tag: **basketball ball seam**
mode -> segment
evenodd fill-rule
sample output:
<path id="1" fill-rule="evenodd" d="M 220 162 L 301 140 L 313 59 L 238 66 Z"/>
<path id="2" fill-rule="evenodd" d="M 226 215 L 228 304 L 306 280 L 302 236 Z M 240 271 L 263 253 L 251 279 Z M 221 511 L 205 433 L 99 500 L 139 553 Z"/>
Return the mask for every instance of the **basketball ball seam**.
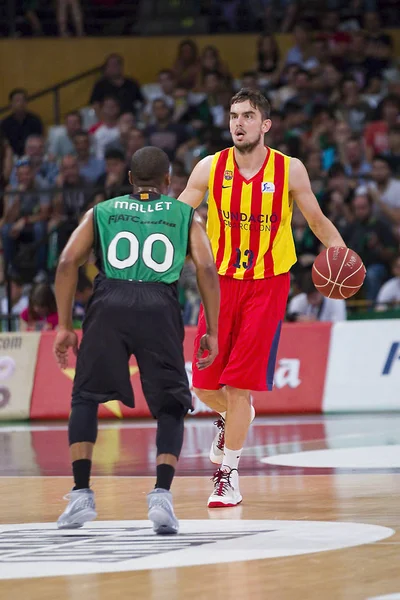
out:
<path id="1" fill-rule="evenodd" d="M 363 263 L 361 263 L 358 269 L 353 273 L 352 273 L 345 278 L 339 288 L 339 291 L 341 295 L 345 298 L 346 298 L 342 292 L 342 287 L 345 281 L 352 277 L 354 275 L 359 272 L 360 269 L 364 267 L 364 272 L 365 270 L 365 268 Z M 347 289 L 348 289 L 349 286 L 343 286 Z M 359 286 L 353 286 L 353 288 L 357 288 Z M 365 273 L 364 276 L 365 278 Z"/>
<path id="2" fill-rule="evenodd" d="M 326 284 L 315 284 L 313 285 L 317 288 L 322 288 L 326 287 L 329 283 L 334 284 L 334 282 L 326 277 L 325 275 L 321 274 L 315 266 L 313 267 L 316 273 L 322 278 L 326 280 Z M 347 289 L 355 289 L 360 287 L 358 286 L 352 286 L 340 284 L 340 287 L 343 287 Z M 347 276 L 344 281 L 349 278 Z M 360 269 L 357 269 L 356 273 Z M 350 277 L 353 275 L 351 273 Z"/>
<path id="3" fill-rule="evenodd" d="M 349 252 L 349 250 L 347 247 L 346 253 L 343 259 L 342 263 L 338 272 L 335 280 L 333 283 L 334 285 L 331 290 L 328 297 L 330 297 L 334 289 L 334 288 L 337 284 L 337 282 L 346 260 Z M 326 254 L 326 260 L 330 268 L 329 253 Z M 343 298 L 345 298 L 344 297 L 339 286 L 339 291 Z"/>
<path id="4" fill-rule="evenodd" d="M 340 287 L 342 287 L 346 289 L 358 289 L 360 288 L 359 284 L 358 286 L 340 285 Z M 315 284 L 313 285 L 317 288 L 324 288 L 326 285 L 327 284 L 321 285 Z"/>
<path id="5" fill-rule="evenodd" d="M 345 282 L 347 280 L 357 273 L 364 267 L 365 270 L 365 268 L 363 263 L 361 263 L 357 270 L 352 273 L 346 277 L 345 278 L 340 286 L 341 287 Z M 352 286 L 355 287 L 359 287 L 357 286 Z M 346 285 L 345 287 L 347 287 Z"/>
<path id="6" fill-rule="evenodd" d="M 328 277 L 319 272 L 315 266 L 314 264 L 313 268 L 318 275 L 322 278 L 326 280 L 327 284 L 316 286 L 314 283 L 315 287 L 324 287 L 330 283 L 333 283 L 329 276 Z"/>
<path id="7" fill-rule="evenodd" d="M 330 263 L 328 259 L 328 250 L 326 253 L 326 261 L 329 271 L 329 281 L 331 281 L 332 272 L 331 269 Z"/>
<path id="8" fill-rule="evenodd" d="M 360 271 L 360 269 L 364 268 L 364 279 L 365 277 L 365 267 L 362 262 L 356 270 L 345 277 L 341 283 L 337 282 L 346 262 L 350 250 L 348 247 L 347 249 L 341 265 L 334 282 L 331 278 L 332 276 L 331 264 L 330 263 L 328 250 L 326 256 L 326 264 L 329 273 L 329 277 L 321 273 L 316 267 L 314 262 L 313 270 L 321 279 L 326 281 L 326 283 L 314 283 L 317 290 L 324 290 L 325 287 L 330 284 L 332 285 L 332 289 L 327 297 L 330 298 L 336 286 L 341 297 L 346 300 L 354 294 L 347 296 L 343 293 L 346 290 L 359 290 L 362 284 L 356 285 L 346 285 L 346 281 L 350 279 Z"/>

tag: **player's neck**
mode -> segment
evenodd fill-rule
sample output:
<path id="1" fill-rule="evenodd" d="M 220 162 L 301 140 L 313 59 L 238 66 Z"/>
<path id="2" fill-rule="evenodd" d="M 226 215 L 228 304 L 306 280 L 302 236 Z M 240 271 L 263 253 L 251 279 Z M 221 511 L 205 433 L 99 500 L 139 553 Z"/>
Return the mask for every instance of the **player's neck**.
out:
<path id="1" fill-rule="evenodd" d="M 268 150 L 264 145 L 260 145 L 255 148 L 249 153 L 241 153 L 235 146 L 234 152 L 236 163 L 239 169 L 252 169 L 261 166 L 265 160 Z"/>
<path id="2" fill-rule="evenodd" d="M 156 194 L 161 195 L 161 192 L 157 187 L 153 186 L 140 186 L 136 187 L 136 185 L 133 190 L 134 195 L 135 194 L 146 193 L 152 193 Z"/>

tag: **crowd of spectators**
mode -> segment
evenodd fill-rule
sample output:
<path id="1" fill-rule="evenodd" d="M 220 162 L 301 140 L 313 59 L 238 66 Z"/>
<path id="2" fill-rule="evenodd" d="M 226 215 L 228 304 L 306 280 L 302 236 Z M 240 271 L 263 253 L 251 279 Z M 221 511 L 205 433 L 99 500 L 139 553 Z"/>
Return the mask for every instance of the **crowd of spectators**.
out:
<path id="1" fill-rule="evenodd" d="M 400 17 L 397 0 L 326 0 L 324 8 L 329 14 L 321 16 L 321 4 L 316 0 L 130 0 L 54 0 L 16 0 L 7 16 L 14 15 L 12 23 L 0 22 L 0 31 L 3 35 L 26 36 L 100 36 L 176 34 L 195 34 L 268 31 L 290 33 L 297 20 L 305 17 L 317 29 L 334 29 L 342 21 L 346 29 L 356 27 L 364 12 L 373 12 L 379 9 L 385 26 L 391 27 L 400 25 Z"/>
<path id="2" fill-rule="evenodd" d="M 87 113 L 72 111 L 66 115 L 64 127 L 46 136 L 40 117 L 28 111 L 25 90 L 15 89 L 10 92 L 11 114 L 1 122 L 0 135 L 1 236 L 4 261 L 15 278 L 41 285 L 52 283 L 59 254 L 85 211 L 96 203 L 129 192 L 128 170 L 132 154 L 147 144 L 159 146 L 169 155 L 172 165 L 171 195 L 177 198 L 185 186 L 189 173 L 200 159 L 231 144 L 229 132 L 229 99 L 242 86 L 261 90 L 271 102 L 273 126 L 266 138 L 266 144 L 304 161 L 309 173 L 314 192 L 324 212 L 338 228 L 348 245 L 360 255 L 367 269 L 366 282 L 358 298 L 359 303 L 378 310 L 400 306 L 400 65 L 393 49 L 393 40 L 381 27 L 379 13 L 371 11 L 349 29 L 339 22 L 335 13 L 325 13 L 320 31 L 315 32 L 307 21 L 298 21 L 293 28 L 293 43 L 287 54 L 281 54 L 274 35 L 261 34 L 254 46 L 254 63 L 238 78 L 233 78 L 229 56 L 221 56 L 216 46 L 207 46 L 200 51 L 195 41 L 188 39 L 179 45 L 175 62 L 160 69 L 156 83 L 143 85 L 125 73 L 123 58 L 115 53 L 107 57 L 102 78 L 97 81 L 88 99 L 96 118 L 87 123 Z M 310 286 L 310 268 L 321 247 L 296 206 L 293 215 L 293 231 L 299 260 L 293 271 L 292 293 L 301 295 L 289 303 L 288 316 L 290 320 L 341 320 L 347 317 L 345 302 L 333 308 Z M 196 323 L 199 302 L 194 270 L 188 261 L 182 274 L 181 283 L 182 304 L 186 323 Z M 206 217 L 207 198 L 199 211 Z M 21 306 L 17 293 L 15 305 Z"/>

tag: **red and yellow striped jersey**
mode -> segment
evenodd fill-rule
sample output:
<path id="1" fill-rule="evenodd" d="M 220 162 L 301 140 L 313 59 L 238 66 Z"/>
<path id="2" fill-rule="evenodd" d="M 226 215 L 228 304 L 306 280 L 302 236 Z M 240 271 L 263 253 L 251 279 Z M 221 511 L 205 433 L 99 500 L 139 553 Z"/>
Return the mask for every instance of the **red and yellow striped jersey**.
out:
<path id="1" fill-rule="evenodd" d="M 292 205 L 289 193 L 289 173 L 290 157 L 268 147 L 265 161 L 259 172 L 248 181 L 242 176 L 235 162 L 233 146 L 215 154 L 210 172 L 207 228 L 218 272 L 222 275 L 244 280 L 261 279 L 287 272 L 296 261 L 296 256 L 291 227 Z"/>

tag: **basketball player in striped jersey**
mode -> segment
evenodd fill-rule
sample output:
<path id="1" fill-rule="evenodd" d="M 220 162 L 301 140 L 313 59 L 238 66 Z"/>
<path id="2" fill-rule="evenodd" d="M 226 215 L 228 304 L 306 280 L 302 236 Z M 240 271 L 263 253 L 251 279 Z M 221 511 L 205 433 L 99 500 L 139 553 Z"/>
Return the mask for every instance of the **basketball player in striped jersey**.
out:
<path id="1" fill-rule="evenodd" d="M 218 343 L 220 353 L 210 368 L 201 371 L 193 361 L 193 383 L 196 393 L 203 402 L 222 415 L 217 422 L 220 430 L 215 437 L 209 458 L 220 466 L 214 476 L 214 489 L 208 501 L 209 508 L 236 506 L 242 499 L 239 488 L 238 465 L 249 426 L 255 415 L 249 392 L 272 390 L 275 364 L 282 323 L 284 319 L 290 283 L 289 270 L 296 261 L 291 225 L 293 202 L 297 203 L 313 232 L 326 247 L 346 245 L 335 227 L 323 214 L 312 191 L 307 171 L 300 160 L 292 158 L 264 145 L 264 136 L 271 129 L 270 104 L 260 92 L 242 88 L 231 100 L 230 129 L 234 146 L 205 158 L 196 165 L 179 199 L 195 208 L 201 203 L 208 189 L 208 208 L 207 229 L 219 275 L 221 296 Z M 202 336 L 207 333 L 204 313 L 201 308 L 194 352 L 195 358 Z M 217 343 L 211 334 L 207 339 L 210 350 Z"/>

